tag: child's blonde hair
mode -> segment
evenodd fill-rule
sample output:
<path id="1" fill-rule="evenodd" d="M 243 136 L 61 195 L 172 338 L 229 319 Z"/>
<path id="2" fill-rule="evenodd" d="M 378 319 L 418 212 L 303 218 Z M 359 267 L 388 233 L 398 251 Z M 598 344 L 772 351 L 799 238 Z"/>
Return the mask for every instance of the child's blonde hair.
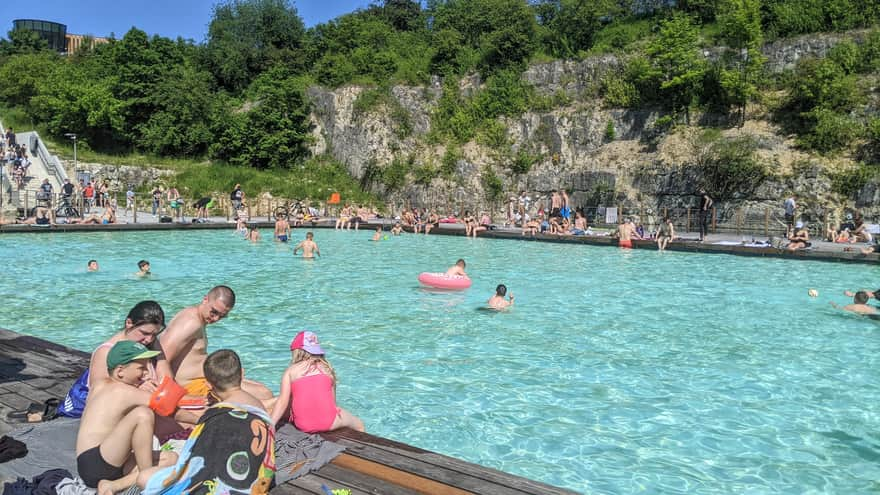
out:
<path id="1" fill-rule="evenodd" d="M 336 374 L 334 369 L 326 359 L 324 355 L 315 355 L 308 352 L 303 349 L 294 349 L 292 352 L 291 366 L 292 365 L 308 360 L 312 361 L 319 366 L 322 366 L 330 376 L 334 386 L 337 382 Z"/>

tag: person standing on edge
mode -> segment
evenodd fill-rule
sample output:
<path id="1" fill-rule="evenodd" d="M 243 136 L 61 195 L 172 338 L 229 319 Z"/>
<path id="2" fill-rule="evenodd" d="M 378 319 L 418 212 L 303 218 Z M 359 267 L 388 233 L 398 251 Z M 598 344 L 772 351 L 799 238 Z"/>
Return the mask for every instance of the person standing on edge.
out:
<path id="1" fill-rule="evenodd" d="M 133 212 L 134 209 L 135 193 L 133 190 L 133 186 L 129 185 L 126 192 L 126 203 L 125 212 Z"/>
<path id="2" fill-rule="evenodd" d="M 700 241 L 703 242 L 708 232 L 709 219 L 714 202 L 705 189 L 700 189 L 699 193 L 701 197 L 700 202 L 699 220 L 700 234 Z"/>
<path id="3" fill-rule="evenodd" d="M 152 190 L 152 216 L 156 216 L 160 206 L 160 202 L 162 197 L 162 192 L 158 185 Z"/>
<path id="4" fill-rule="evenodd" d="M 797 208 L 796 195 L 791 193 L 791 196 L 785 200 L 783 206 L 786 225 L 787 229 L 786 234 L 787 238 L 793 234 Z"/>
<path id="5" fill-rule="evenodd" d="M 233 190 L 230 195 L 230 197 L 234 211 L 234 216 L 237 217 L 238 215 L 238 211 L 241 209 L 245 195 L 241 188 L 241 184 L 236 184 Z"/>

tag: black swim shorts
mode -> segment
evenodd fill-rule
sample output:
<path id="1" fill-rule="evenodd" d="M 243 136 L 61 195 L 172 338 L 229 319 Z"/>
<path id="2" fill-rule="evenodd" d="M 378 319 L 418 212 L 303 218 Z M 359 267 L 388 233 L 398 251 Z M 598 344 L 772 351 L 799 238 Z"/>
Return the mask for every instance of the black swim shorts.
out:
<path id="1" fill-rule="evenodd" d="M 123 468 L 110 465 L 102 456 L 100 452 L 100 446 L 97 446 L 84 452 L 77 457 L 77 470 L 80 477 L 89 488 L 96 488 L 99 480 L 117 480 L 123 476 Z"/>

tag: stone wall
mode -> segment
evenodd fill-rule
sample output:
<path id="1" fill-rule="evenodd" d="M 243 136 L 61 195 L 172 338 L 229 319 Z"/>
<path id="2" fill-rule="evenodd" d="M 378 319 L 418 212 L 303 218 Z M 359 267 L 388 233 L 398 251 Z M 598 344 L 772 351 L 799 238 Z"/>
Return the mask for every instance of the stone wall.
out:
<path id="1" fill-rule="evenodd" d="M 120 192 L 125 192 L 130 184 L 136 189 L 162 184 L 166 187 L 173 184 L 174 170 L 146 167 L 104 164 L 79 161 L 76 165 L 76 171 L 89 173 L 93 181 L 102 182 L 107 179 L 111 191 Z M 74 162 L 70 160 L 61 160 L 69 177 L 74 178 Z"/>

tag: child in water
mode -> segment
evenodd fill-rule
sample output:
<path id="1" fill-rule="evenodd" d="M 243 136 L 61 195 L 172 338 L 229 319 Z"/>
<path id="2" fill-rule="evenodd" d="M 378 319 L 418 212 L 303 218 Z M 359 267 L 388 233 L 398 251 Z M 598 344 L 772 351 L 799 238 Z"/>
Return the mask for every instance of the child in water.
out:
<path id="1" fill-rule="evenodd" d="M 276 427 L 289 410 L 289 421 L 301 431 L 311 433 L 329 431 L 345 427 L 349 427 L 359 431 L 365 431 L 362 420 L 336 405 L 335 393 L 336 377 L 334 370 L 324 357 L 325 353 L 320 346 L 316 335 L 309 331 L 300 331 L 289 346 L 292 352 L 292 362 L 283 374 L 279 395 L 272 411 L 272 420 Z"/>

